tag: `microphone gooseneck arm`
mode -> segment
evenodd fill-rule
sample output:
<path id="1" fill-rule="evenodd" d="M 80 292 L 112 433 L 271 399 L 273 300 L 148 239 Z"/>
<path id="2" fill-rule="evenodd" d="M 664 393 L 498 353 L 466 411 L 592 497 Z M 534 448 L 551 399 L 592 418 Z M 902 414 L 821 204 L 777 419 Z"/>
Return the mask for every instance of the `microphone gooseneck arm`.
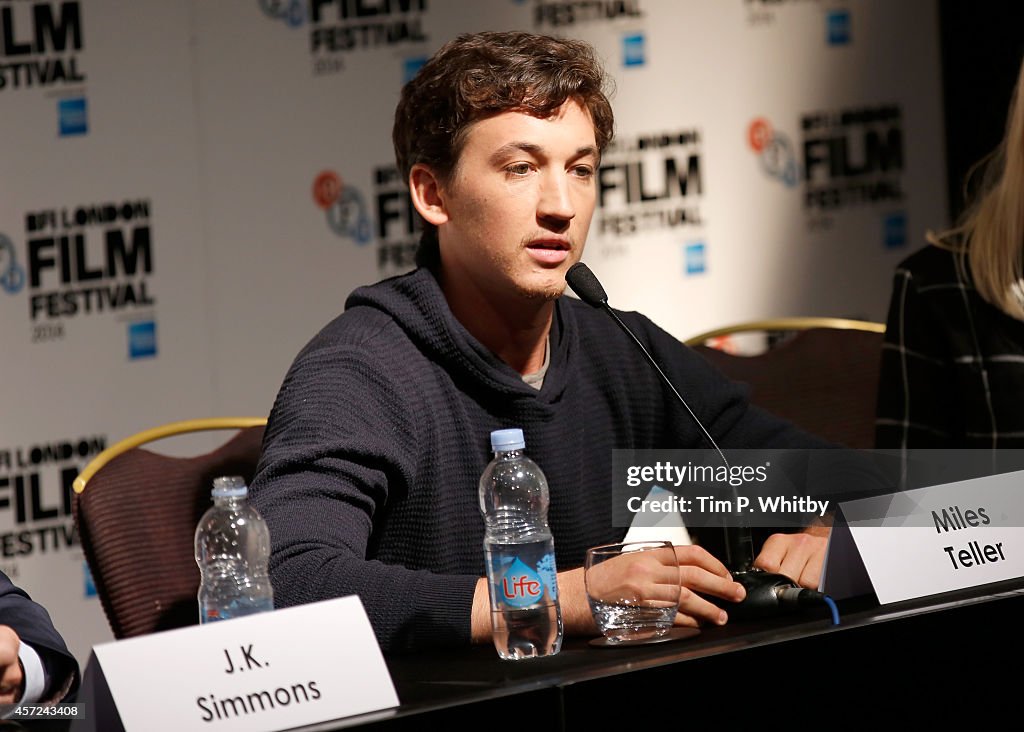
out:
<path id="1" fill-rule="evenodd" d="M 602 307 L 615 321 L 624 332 L 632 339 L 661 378 L 689 414 L 693 421 L 701 431 L 705 439 L 711 447 L 715 449 L 727 469 L 731 468 L 724 454 L 712 437 L 685 400 L 665 374 L 661 368 L 642 343 L 611 308 L 605 302 Z"/>
<path id="2" fill-rule="evenodd" d="M 579 262 L 567 269 L 565 278 L 570 287 L 586 304 L 606 312 L 637 346 L 665 384 L 690 416 L 693 422 L 700 430 L 705 440 L 718 454 L 727 470 L 730 470 L 730 465 L 723 452 L 700 420 L 643 344 L 608 304 L 607 294 L 600 282 L 586 264 Z M 726 564 L 732 572 L 746 572 L 752 568 L 754 559 L 752 537 L 744 516 L 739 514 L 739 526 L 732 530 L 725 526 Z"/>
<path id="3" fill-rule="evenodd" d="M 741 513 L 739 527 L 725 527 L 727 564 L 734 577 L 747 591 L 746 599 L 737 604 L 723 604 L 731 614 L 741 617 L 752 617 L 778 614 L 807 602 L 813 595 L 801 594 L 801 588 L 790 578 L 780 574 L 766 572 L 753 567 L 753 545 L 750 529 Z M 638 347 L 666 385 L 684 407 L 707 441 L 715 450 L 728 470 L 729 464 L 723 452 L 696 415 L 642 343 L 609 306 L 606 292 L 591 270 L 581 261 L 568 268 L 565 278 L 568 284 L 582 301 L 607 313 Z"/>
<path id="4" fill-rule="evenodd" d="M 719 446 L 665 373 L 643 344 L 610 307 L 605 301 L 601 306 L 638 347 L 666 385 L 685 409 L 701 432 L 705 440 L 718 454 L 727 471 L 731 471 L 730 464 Z M 736 572 L 747 572 L 753 567 L 753 542 L 750 530 L 743 514 L 737 514 L 739 525 L 731 531 L 726 528 L 725 536 L 726 562 L 730 569 Z M 738 505 L 738 501 L 733 500 L 734 505 Z"/>

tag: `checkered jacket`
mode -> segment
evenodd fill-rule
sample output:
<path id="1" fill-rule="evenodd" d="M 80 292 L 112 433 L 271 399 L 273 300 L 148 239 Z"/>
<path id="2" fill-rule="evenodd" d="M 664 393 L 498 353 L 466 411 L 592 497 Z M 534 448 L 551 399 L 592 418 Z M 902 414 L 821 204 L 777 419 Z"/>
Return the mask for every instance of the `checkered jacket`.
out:
<path id="1" fill-rule="evenodd" d="M 972 284 L 969 274 L 957 270 L 957 255 L 935 246 L 928 246 L 905 259 L 896 269 L 882 357 L 876 421 L 876 446 L 880 448 L 1024 448 L 1024 324 L 984 301 Z"/>

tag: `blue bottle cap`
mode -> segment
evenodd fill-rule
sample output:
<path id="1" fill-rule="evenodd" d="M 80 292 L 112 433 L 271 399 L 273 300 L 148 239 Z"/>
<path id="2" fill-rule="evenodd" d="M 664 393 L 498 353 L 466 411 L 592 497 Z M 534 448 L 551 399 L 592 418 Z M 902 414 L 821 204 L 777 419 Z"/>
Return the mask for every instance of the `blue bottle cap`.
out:
<path id="1" fill-rule="evenodd" d="M 491 444 L 493 452 L 525 449 L 525 441 L 522 429 L 518 428 L 496 430 L 491 432 Z"/>
<path id="2" fill-rule="evenodd" d="M 222 476 L 214 479 L 212 494 L 215 497 L 245 497 L 248 490 L 244 480 L 241 476 Z"/>

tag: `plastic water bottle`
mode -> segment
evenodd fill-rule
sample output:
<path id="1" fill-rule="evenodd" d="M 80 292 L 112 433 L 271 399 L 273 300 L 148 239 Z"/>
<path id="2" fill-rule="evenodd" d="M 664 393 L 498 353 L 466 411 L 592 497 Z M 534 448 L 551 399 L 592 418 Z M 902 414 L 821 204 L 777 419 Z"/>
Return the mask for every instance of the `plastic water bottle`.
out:
<path id="1" fill-rule="evenodd" d="M 549 498 L 547 480 L 538 465 L 524 454 L 525 442 L 521 428 L 492 431 L 491 444 L 495 456 L 483 473 L 479 485 L 479 504 L 486 524 L 484 546 L 491 610 L 493 639 L 499 656 L 504 659 L 516 660 L 554 655 L 560 651 L 563 631 L 557 588 L 553 538 L 547 523 Z"/>
<path id="2" fill-rule="evenodd" d="M 214 505 L 205 512 L 197 527 L 195 535 L 195 558 L 201 572 L 201 581 L 198 593 L 200 624 L 273 610 L 273 592 L 268 573 L 270 546 L 269 530 L 263 518 L 247 501 L 248 489 L 243 478 L 236 476 L 214 478 L 212 494 Z"/>

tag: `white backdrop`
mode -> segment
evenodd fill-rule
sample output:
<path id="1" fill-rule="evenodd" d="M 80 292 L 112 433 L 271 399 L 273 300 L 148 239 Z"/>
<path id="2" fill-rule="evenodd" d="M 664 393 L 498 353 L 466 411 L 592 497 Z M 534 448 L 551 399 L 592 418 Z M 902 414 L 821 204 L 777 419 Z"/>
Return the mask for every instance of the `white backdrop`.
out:
<path id="1" fill-rule="evenodd" d="M 0 0 L 0 23 L 7 24 L 0 48 L 0 153 L 7 172 L 0 184 L 0 363 L 7 387 L 0 419 L 0 567 L 48 607 L 78 658 L 110 635 L 72 537 L 67 488 L 79 468 L 103 446 L 141 429 L 173 419 L 226 414 L 266 414 L 292 357 L 341 307 L 352 288 L 407 269 L 416 240 L 401 181 L 394 179 L 390 119 L 402 84 L 428 54 L 462 31 L 518 28 L 582 38 L 594 44 L 616 82 L 617 141 L 605 158 L 600 180 L 602 195 L 585 258 L 602 279 L 615 307 L 641 310 L 679 337 L 743 319 L 787 315 L 829 315 L 884 319 L 892 266 L 921 242 L 924 229 L 945 224 L 945 190 L 937 10 L 935 0 L 633 0 L 574 2 L 535 0 L 313 0 L 7 2 Z"/>

